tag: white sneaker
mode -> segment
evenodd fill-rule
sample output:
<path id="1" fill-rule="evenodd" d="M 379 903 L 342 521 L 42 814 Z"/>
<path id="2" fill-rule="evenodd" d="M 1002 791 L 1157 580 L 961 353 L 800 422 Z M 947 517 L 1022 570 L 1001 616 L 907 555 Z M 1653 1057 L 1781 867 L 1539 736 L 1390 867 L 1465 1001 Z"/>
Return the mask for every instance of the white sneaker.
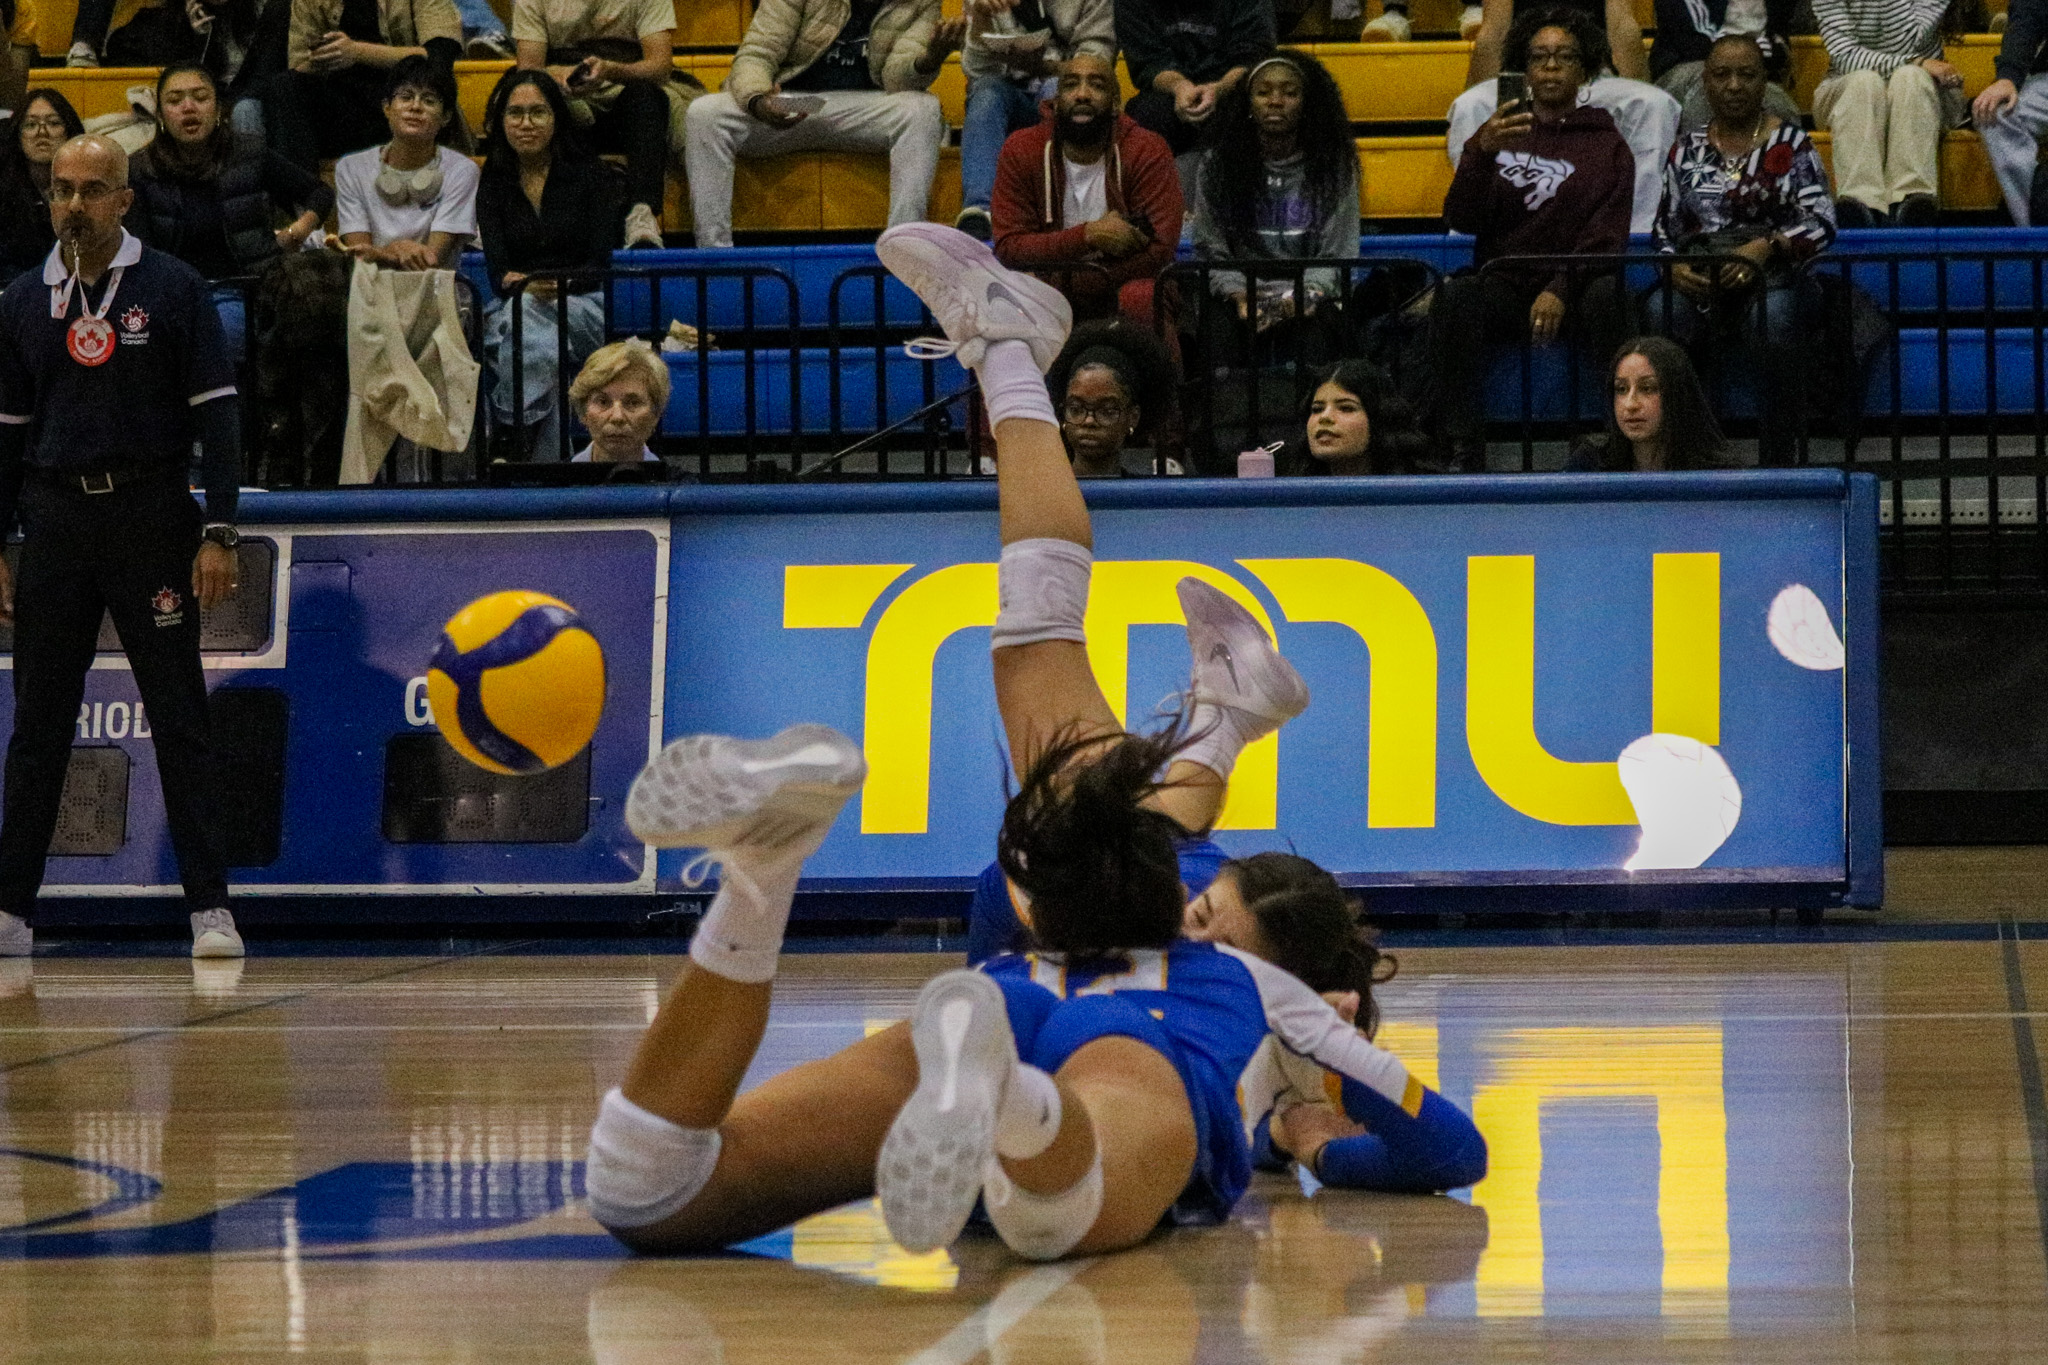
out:
<path id="1" fill-rule="evenodd" d="M 661 248 L 665 245 L 657 213 L 645 202 L 632 205 L 625 218 L 624 246 L 627 250 L 642 247 Z"/>
<path id="2" fill-rule="evenodd" d="M 979 365 L 989 342 L 1018 339 L 1027 343 L 1041 372 L 1049 369 L 1065 343 L 1073 317 L 1067 300 L 1053 286 L 1002 266 L 987 245 L 956 229 L 925 221 L 898 225 L 881 234 L 876 247 L 881 263 L 922 299 L 946 333 L 946 343 L 920 338 L 904 348 L 913 359 L 933 359 L 951 355 L 970 370 Z"/>
<path id="3" fill-rule="evenodd" d="M 196 959 L 237 958 L 246 955 L 243 941 L 236 928 L 231 912 L 226 907 L 191 913 L 190 919 L 193 936 L 192 956 Z"/>
<path id="4" fill-rule="evenodd" d="M 626 816 L 630 830 L 643 842 L 660 848 L 701 847 L 723 855 L 737 850 L 778 862 L 808 857 L 821 843 L 847 799 L 860 788 L 868 770 L 860 748 L 828 725 L 798 724 L 767 740 L 750 741 L 715 735 L 688 736 L 671 743 L 641 771 L 629 793 Z"/>
<path id="5" fill-rule="evenodd" d="M 1308 707 L 1311 694 L 1296 670 L 1281 656 L 1253 615 L 1219 589 L 1192 576 L 1178 582 L 1177 593 L 1186 621 L 1193 666 L 1191 689 L 1193 700 L 1230 708 L 1260 723 L 1262 733 L 1276 729 Z"/>
<path id="6" fill-rule="evenodd" d="M 0 912 L 0 958 L 30 956 L 33 948 L 33 929 L 22 917 L 5 912 Z"/>
<path id="7" fill-rule="evenodd" d="M 1468 41 L 1475 39 L 1483 23 L 1484 14 L 1482 5 L 1473 4 L 1464 6 L 1459 19 L 1459 31 L 1461 39 Z"/>
<path id="8" fill-rule="evenodd" d="M 919 1068 L 918 1085 L 891 1125 L 877 1160 L 876 1190 L 890 1236 L 909 1253 L 922 1254 L 951 1244 L 960 1235 L 996 1159 L 994 1144 L 998 1107 L 1018 1058 L 1002 992 L 995 982 L 979 972 L 957 969 L 933 979 L 921 991 L 912 1020 L 912 1037 Z"/>
<path id="9" fill-rule="evenodd" d="M 98 68 L 101 64 L 98 55 L 90 45 L 81 41 L 72 43 L 68 51 L 65 64 L 69 68 Z"/>
<path id="10" fill-rule="evenodd" d="M 1361 31 L 1359 40 L 1363 42 L 1405 42 L 1411 40 L 1412 30 L 1409 18 L 1404 11 L 1386 10 L 1377 18 L 1366 24 Z"/>
<path id="11" fill-rule="evenodd" d="M 464 57 L 473 60 L 507 60 L 516 58 L 516 51 L 507 36 L 500 32 L 480 32 L 467 39 L 464 48 Z"/>

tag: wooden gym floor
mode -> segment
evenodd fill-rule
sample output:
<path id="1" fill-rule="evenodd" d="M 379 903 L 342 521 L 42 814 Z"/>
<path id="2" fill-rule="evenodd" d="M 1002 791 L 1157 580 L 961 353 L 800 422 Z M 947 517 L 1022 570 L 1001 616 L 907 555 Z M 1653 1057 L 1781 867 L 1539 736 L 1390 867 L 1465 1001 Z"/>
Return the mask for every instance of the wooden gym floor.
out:
<path id="1" fill-rule="evenodd" d="M 790 1361 L 1212 1365 L 1367 1361 L 2038 1361 L 2048 1356 L 2048 1137 L 2039 1045 L 2048 1014 L 2048 899 L 2038 850 L 1895 854 L 1893 909 L 1809 932 L 1787 925 L 1569 934 L 1546 946 L 1488 946 L 1482 933 L 1443 934 L 1404 948 L 1382 1039 L 1476 1116 L 1492 1144 L 1493 1172 L 1467 1196 L 1436 1199 L 1346 1195 L 1264 1175 L 1227 1227 L 1162 1235 L 1139 1251 L 1094 1262 L 1032 1268 L 976 1237 L 947 1254 L 913 1258 L 889 1245 L 870 1206 L 840 1209 L 719 1259 L 631 1260 L 582 1215 L 577 1198 L 586 1125 L 682 958 L 505 945 L 466 954 L 389 956 L 258 955 L 240 966 L 78 947 L 0 966 L 0 1361 L 304 1360 L 729 1365 Z M 790 956 L 758 1075 L 831 1050 L 906 1012 L 918 983 L 952 958 L 882 954 Z"/>

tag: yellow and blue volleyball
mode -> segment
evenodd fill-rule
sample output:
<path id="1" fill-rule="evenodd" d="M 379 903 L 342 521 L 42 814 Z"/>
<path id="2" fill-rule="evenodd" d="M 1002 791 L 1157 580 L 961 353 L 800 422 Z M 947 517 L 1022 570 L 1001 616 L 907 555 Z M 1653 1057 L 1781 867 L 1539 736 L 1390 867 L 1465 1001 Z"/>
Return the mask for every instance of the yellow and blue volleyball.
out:
<path id="1" fill-rule="evenodd" d="M 457 753 L 483 769 L 505 775 L 529 775 L 551 769 L 574 758 L 590 742 L 602 712 L 605 694 L 605 666 L 599 642 L 570 606 L 552 597 L 532 591 L 503 591 L 471 602 L 447 623 L 427 674 L 429 707 L 441 732 Z"/>

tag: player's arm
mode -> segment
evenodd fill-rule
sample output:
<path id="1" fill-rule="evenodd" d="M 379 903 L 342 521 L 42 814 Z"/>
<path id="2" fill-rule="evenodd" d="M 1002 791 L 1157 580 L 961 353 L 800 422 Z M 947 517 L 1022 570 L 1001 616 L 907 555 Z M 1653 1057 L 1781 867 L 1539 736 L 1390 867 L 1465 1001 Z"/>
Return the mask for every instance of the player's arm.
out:
<path id="1" fill-rule="evenodd" d="M 1474 1183 L 1485 1174 L 1486 1143 L 1466 1114 L 1414 1078 L 1394 1055 L 1376 1046 L 1312 990 L 1284 970 L 1246 953 L 1223 948 L 1246 965 L 1260 993 L 1269 1029 L 1281 1046 L 1320 1065 L 1337 1077 L 1344 1115 L 1369 1130 L 1365 1135 L 1333 1138 L 1311 1155 L 1312 1169 L 1327 1183 L 1348 1187 L 1401 1191 L 1442 1191 Z"/>

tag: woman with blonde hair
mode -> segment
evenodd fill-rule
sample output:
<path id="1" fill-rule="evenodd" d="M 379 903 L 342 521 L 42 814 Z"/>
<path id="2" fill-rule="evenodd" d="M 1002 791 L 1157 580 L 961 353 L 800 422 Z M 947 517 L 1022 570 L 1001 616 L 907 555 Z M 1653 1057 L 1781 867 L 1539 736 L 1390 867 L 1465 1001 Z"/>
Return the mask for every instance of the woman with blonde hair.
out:
<path id="1" fill-rule="evenodd" d="M 628 463 L 660 459 L 646 446 L 666 408 L 670 392 L 670 377 L 666 364 L 645 340 L 634 338 L 603 345 L 592 353 L 570 388 L 571 405 L 591 433 L 591 443 L 572 457 L 573 462 Z"/>

